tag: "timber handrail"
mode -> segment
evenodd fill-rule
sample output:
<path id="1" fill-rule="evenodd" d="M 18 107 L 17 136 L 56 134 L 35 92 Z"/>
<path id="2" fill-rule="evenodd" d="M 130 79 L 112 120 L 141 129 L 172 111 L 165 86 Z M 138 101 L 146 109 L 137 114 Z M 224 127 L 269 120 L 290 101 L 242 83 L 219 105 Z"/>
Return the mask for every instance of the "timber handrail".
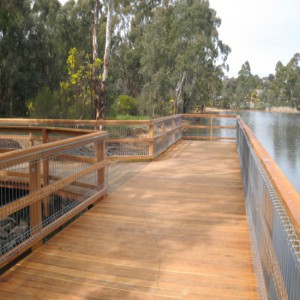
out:
<path id="1" fill-rule="evenodd" d="M 105 195 L 107 186 L 105 148 L 105 144 L 108 134 L 102 131 L 74 130 L 54 128 L 54 133 L 61 132 L 75 134 L 81 136 L 69 137 L 64 135 L 61 140 L 47 143 L 0 154 L 0 183 L 2 188 L 19 190 L 11 200 L 8 192 L 5 197 L 0 199 L 0 221 L 15 219 L 13 226 L 18 227 L 19 232 L 17 236 L 9 230 L 0 248 L 0 269 L 28 249 L 33 247 L 46 236 L 68 221 L 74 216 Z M 44 135 L 47 128 L 42 128 Z M 39 127 L 33 130 L 41 130 Z M 21 191 L 27 191 L 24 195 Z M 23 128 L 19 128 L 22 132 Z"/>
<path id="2" fill-rule="evenodd" d="M 34 125 L 55 125 L 59 126 L 64 125 L 73 125 L 78 127 L 80 124 L 81 126 L 88 125 L 92 126 L 107 125 L 120 125 L 126 124 L 130 125 L 130 124 L 134 125 L 135 124 L 140 125 L 138 124 L 143 124 L 147 125 L 152 124 L 152 120 L 86 120 L 64 119 L 34 119 L 12 118 L 3 118 L 1 119 L 0 120 L 0 124 L 11 124 Z"/>
<path id="3" fill-rule="evenodd" d="M 215 140 L 230 140 L 234 141 L 236 139 L 234 134 L 228 136 L 220 134 L 214 134 L 215 130 L 229 130 L 233 132 L 233 134 L 236 129 L 236 124 L 232 125 L 214 125 L 214 120 L 221 119 L 229 119 L 236 120 L 236 115 L 230 114 L 182 114 L 183 122 L 182 126 L 183 134 L 183 139 L 188 139 L 192 140 L 196 139 L 201 140 L 210 140 L 211 142 Z M 209 120 L 209 124 L 189 124 L 190 121 L 195 120 L 200 120 L 205 119 Z M 201 134 L 196 130 L 210 130 L 206 135 Z M 192 133 L 196 131 L 196 134 Z"/>
<path id="4" fill-rule="evenodd" d="M 230 118 L 228 119 L 234 118 L 235 120 L 236 116 L 235 114 L 219 114 L 211 113 L 209 114 L 183 114 L 183 116 L 188 117 L 205 118 Z"/>
<path id="5" fill-rule="evenodd" d="M 96 138 L 100 135 L 105 139 L 109 135 L 105 132 L 93 132 L 86 135 L 82 139 L 82 136 L 62 140 L 40 145 L 37 145 L 30 148 L 20 149 L 15 150 L 7 153 L 0 153 L 0 169 L 8 167 L 17 163 L 13 160 L 18 160 L 18 163 L 26 162 L 27 161 L 39 159 L 43 159 L 48 156 L 53 155 L 57 155 L 62 149 L 66 151 L 72 149 L 76 143 L 76 146 L 82 146 L 86 144 L 88 139 Z"/>
<path id="6" fill-rule="evenodd" d="M 0 125 L 0 132 L 9 132 L 13 130 L 17 130 L 19 132 L 26 132 L 30 131 L 35 132 L 41 132 L 44 130 L 46 130 L 51 133 L 70 134 L 72 134 L 76 136 L 85 134 L 90 133 L 92 133 L 94 130 L 81 129 L 77 128 L 68 128 L 54 127 L 32 126 L 32 124 L 28 126 L 15 126 L 9 125 L 3 126 L 5 125 Z"/>
<path id="7" fill-rule="evenodd" d="M 249 127 L 239 115 L 237 118 L 239 122 L 244 130 L 257 156 L 264 168 L 267 173 L 269 178 L 272 182 L 273 186 L 281 200 L 297 233 L 300 237 L 300 195 L 294 187 L 290 182 L 285 175 L 262 145 L 257 139 Z"/>
<path id="8" fill-rule="evenodd" d="M 55 140 L 55 135 L 59 135 L 59 129 L 64 135 L 64 130 L 68 130 L 72 127 L 68 133 L 70 135 L 84 134 L 91 130 L 99 130 L 108 131 L 110 135 L 106 142 L 107 154 L 108 158 L 112 160 L 125 160 L 123 159 L 136 160 L 153 159 L 159 155 L 181 139 L 194 139 L 215 141 L 216 140 L 235 140 L 234 130 L 236 129 L 235 123 L 225 121 L 214 121 L 224 119 L 231 120 L 236 120 L 236 115 L 211 113 L 213 114 L 180 114 L 149 120 L 70 120 L 66 119 L 62 120 L 48 119 L 41 120 L 35 119 L 0 119 L 0 124 L 13 124 L 24 131 L 32 129 L 28 144 L 32 146 L 36 140 L 41 142 L 41 136 L 35 136 L 35 132 L 45 127 L 42 139 L 44 143 L 48 141 L 48 135 L 53 134 L 51 141 Z M 203 118 L 206 125 L 197 124 Z M 0 148 L 1 152 L 10 151 L 11 149 Z M 189 124 L 194 120 L 198 121 L 194 124 Z M 211 120 L 208 124 L 205 120 Z M 54 126 L 50 128 L 45 126 Z"/>

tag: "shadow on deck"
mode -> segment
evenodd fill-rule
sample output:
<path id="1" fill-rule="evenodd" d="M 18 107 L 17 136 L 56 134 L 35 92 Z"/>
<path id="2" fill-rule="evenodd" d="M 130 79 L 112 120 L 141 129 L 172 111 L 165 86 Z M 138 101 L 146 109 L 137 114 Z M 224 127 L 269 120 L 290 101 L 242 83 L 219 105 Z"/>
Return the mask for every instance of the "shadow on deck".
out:
<path id="1" fill-rule="evenodd" d="M 105 199 L 0 277 L 0 299 L 257 299 L 256 286 L 252 264 L 249 232 L 245 209 L 239 162 L 234 143 L 213 143 L 193 141 L 182 141 L 157 161 L 138 163 L 116 163 L 109 166 L 109 192 Z"/>

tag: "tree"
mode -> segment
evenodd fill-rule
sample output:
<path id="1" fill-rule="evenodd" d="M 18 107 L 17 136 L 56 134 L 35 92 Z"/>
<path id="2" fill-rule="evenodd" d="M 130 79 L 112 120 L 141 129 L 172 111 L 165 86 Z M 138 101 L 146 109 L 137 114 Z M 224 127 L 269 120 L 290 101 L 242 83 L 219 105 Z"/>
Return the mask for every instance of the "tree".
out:
<path id="1" fill-rule="evenodd" d="M 106 109 L 107 103 L 107 83 L 109 66 L 110 50 L 111 46 L 112 24 L 112 18 L 114 1 L 112 0 L 106 0 L 107 8 L 106 32 L 105 49 L 103 63 L 103 71 L 101 80 L 100 93 L 99 100 L 97 104 L 96 105 L 96 120 L 105 118 Z"/>
<path id="2" fill-rule="evenodd" d="M 70 49 L 69 56 L 67 61 L 68 69 L 68 79 L 61 83 L 61 89 L 64 93 L 68 103 L 73 116 L 74 117 L 82 119 L 83 118 L 90 118 L 93 110 L 92 94 L 93 90 L 93 83 L 92 78 L 94 74 L 94 70 L 100 68 L 102 64 L 101 60 L 98 58 L 92 61 L 90 58 L 90 56 L 83 51 L 79 52 L 76 48 Z"/>
<path id="3" fill-rule="evenodd" d="M 261 79 L 256 75 L 252 75 L 250 65 L 248 61 L 246 61 L 242 66 L 240 71 L 239 71 L 237 80 L 236 99 L 236 105 L 239 109 L 240 105 L 242 108 L 244 107 L 248 107 L 254 102 L 258 102 L 257 97 L 256 90 L 262 83 Z"/>
<path id="4" fill-rule="evenodd" d="M 27 97 L 33 93 L 35 86 L 32 70 L 32 62 L 30 58 L 30 42 L 29 37 L 33 31 L 32 19 L 30 13 L 30 0 L 19 1 L 15 0 L 4 0 L 0 2 L 0 115 L 5 116 L 19 116 L 24 115 L 25 102 Z"/>
<path id="5" fill-rule="evenodd" d="M 212 96 L 213 89 L 218 86 L 223 73 L 222 71 L 230 49 L 219 40 L 218 35 L 217 28 L 220 24 L 220 20 L 216 16 L 215 11 L 210 8 L 208 1 L 169 1 L 158 7 L 154 10 L 152 21 L 145 26 L 142 42 L 142 47 L 143 55 L 141 59 L 141 73 L 145 83 L 142 92 L 142 101 L 146 103 L 144 106 L 150 115 L 163 115 L 169 113 L 170 99 L 174 99 L 174 112 L 185 112 L 195 103 L 199 104 L 208 101 Z M 217 61 L 217 57 L 221 57 L 222 63 L 218 66 Z"/>
<path id="6" fill-rule="evenodd" d="M 95 0 L 94 12 L 93 25 L 93 36 L 92 40 L 93 54 L 93 61 L 94 61 L 99 58 L 98 57 L 98 41 L 99 21 L 100 2 L 99 0 Z M 92 97 L 93 95 L 93 100 L 92 102 L 94 106 L 95 110 L 94 117 L 96 117 L 96 114 L 98 103 L 100 103 L 100 97 L 99 99 L 100 94 L 99 75 L 99 69 L 95 66 L 93 70 L 93 77 L 92 75 L 93 81 L 93 92 Z"/>

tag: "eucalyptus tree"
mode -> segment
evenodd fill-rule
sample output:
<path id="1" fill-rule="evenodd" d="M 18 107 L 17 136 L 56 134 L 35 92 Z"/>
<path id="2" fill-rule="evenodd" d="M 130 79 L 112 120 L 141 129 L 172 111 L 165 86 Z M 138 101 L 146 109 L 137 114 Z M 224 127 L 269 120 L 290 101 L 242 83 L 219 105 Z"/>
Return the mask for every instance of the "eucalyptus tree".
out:
<path id="1" fill-rule="evenodd" d="M 227 57 L 230 50 L 219 38 L 217 29 L 221 22 L 216 16 L 216 12 L 210 8 L 208 1 L 199 0 L 189 1 L 169 1 L 154 10 L 152 21 L 146 25 L 142 39 L 143 53 L 141 60 L 141 71 L 144 81 L 144 86 L 142 92 L 142 99 L 148 112 L 153 115 L 161 115 L 172 112 L 185 112 L 194 104 L 204 103 L 211 99 L 213 88 L 220 86 L 220 82 Z M 219 58 L 221 63 L 217 64 Z"/>
<path id="2" fill-rule="evenodd" d="M 30 71 L 32 67 L 31 61 L 26 58 L 30 53 L 30 45 L 29 36 L 31 35 L 33 28 L 32 20 L 30 16 L 31 4 L 30 0 L 19 1 L 17 0 L 2 0 L 0 3 L 0 115 L 4 116 L 22 115 L 24 112 L 26 97 L 31 94 L 34 87 L 32 80 L 32 75 Z"/>
<path id="3" fill-rule="evenodd" d="M 112 73 L 109 79 L 109 87 L 110 94 L 117 96 L 123 94 L 127 94 L 133 97 L 139 97 L 143 86 L 143 78 L 140 72 L 141 64 L 141 60 L 143 56 L 143 50 L 142 41 L 146 26 L 152 21 L 155 9 L 161 5 L 161 1 L 155 0 L 149 0 L 145 1 L 137 0 L 116 0 L 115 3 L 116 16 L 115 14 L 116 30 L 112 42 L 112 52 L 111 63 Z"/>
<path id="4" fill-rule="evenodd" d="M 64 53 L 68 49 L 64 49 L 63 52 L 59 51 L 60 45 L 59 32 L 60 28 L 57 22 L 61 12 L 61 5 L 58 0 L 35 0 L 32 5 L 31 14 L 33 25 L 32 31 L 29 37 L 31 49 L 27 56 L 27 57 L 32 63 L 31 73 L 35 75 L 33 80 L 37 87 L 40 89 L 47 86 L 51 91 L 58 88 L 60 79 L 63 74 L 64 69 L 62 66 L 65 62 L 65 57 Z"/>
<path id="5" fill-rule="evenodd" d="M 112 18 L 113 12 L 114 0 L 107 0 L 105 1 L 106 7 L 106 24 L 105 39 L 105 43 L 103 61 L 103 69 L 102 73 L 99 98 L 96 104 L 96 119 L 101 119 L 105 118 L 106 111 L 107 107 L 107 83 L 109 67 L 109 63 L 111 48 L 112 25 Z"/>
<path id="6" fill-rule="evenodd" d="M 299 66 L 300 58 L 300 54 L 296 53 L 288 63 L 285 67 L 282 62 L 279 61 L 276 66 L 275 78 L 273 87 L 276 97 L 277 101 L 274 103 L 277 107 L 278 105 L 287 106 L 293 106 L 296 101 L 300 99 L 300 64 Z"/>
<path id="7" fill-rule="evenodd" d="M 235 104 L 238 108 L 242 105 L 242 109 L 247 103 L 248 106 L 251 101 L 258 101 L 257 93 L 256 92 L 262 85 L 262 80 L 257 75 L 253 75 L 251 71 L 250 63 L 247 61 L 242 65 L 241 69 L 238 74 L 237 81 Z"/>

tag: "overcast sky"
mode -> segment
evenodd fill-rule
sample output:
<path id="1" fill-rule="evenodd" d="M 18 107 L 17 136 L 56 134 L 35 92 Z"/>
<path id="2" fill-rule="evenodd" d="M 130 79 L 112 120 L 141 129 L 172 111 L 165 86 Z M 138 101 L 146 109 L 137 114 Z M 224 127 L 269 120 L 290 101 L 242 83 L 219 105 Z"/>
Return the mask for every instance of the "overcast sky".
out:
<path id="1" fill-rule="evenodd" d="M 276 63 L 281 60 L 284 65 L 292 58 L 295 53 L 300 52 L 300 20 L 299 16 L 300 10 L 300 0 L 210 0 L 211 7 L 217 11 L 217 15 L 223 20 L 219 30 L 220 37 L 223 42 L 231 47 L 232 51 L 228 59 L 230 70 L 228 75 L 236 77 L 243 63 L 248 60 L 251 67 L 252 74 L 256 74 L 262 77 L 275 72 Z"/>
<path id="2" fill-rule="evenodd" d="M 300 0 L 209 0 L 211 7 L 215 9 L 222 22 L 219 32 L 222 41 L 231 47 L 231 52 L 228 59 L 230 69 L 227 75 L 236 77 L 243 63 L 248 60 L 250 64 L 252 73 L 263 77 L 275 72 L 276 63 L 281 60 L 284 65 L 292 58 L 295 53 L 300 52 Z M 67 0 L 59 0 L 63 3 Z"/>

